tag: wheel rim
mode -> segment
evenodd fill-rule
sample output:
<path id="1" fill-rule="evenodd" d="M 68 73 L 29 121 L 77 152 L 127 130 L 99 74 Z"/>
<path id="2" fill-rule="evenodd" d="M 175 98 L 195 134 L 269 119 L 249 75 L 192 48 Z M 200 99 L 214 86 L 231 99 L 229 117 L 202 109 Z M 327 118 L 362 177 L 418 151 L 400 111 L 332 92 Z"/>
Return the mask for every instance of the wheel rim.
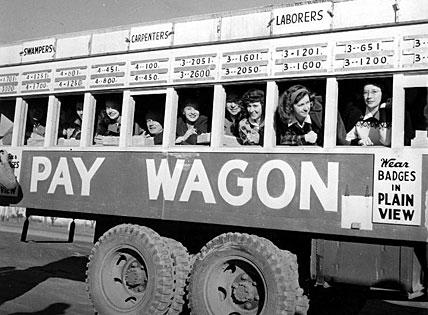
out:
<path id="1" fill-rule="evenodd" d="M 265 280 L 259 268 L 248 259 L 240 256 L 230 256 L 217 262 L 209 267 L 205 278 L 204 289 L 204 298 L 208 309 L 212 314 L 237 315 L 254 315 L 261 314 L 267 299 L 267 288 Z"/>
<path id="2" fill-rule="evenodd" d="M 101 284 L 102 291 L 106 299 L 113 307 L 119 311 L 131 311 L 137 308 L 142 302 L 146 296 L 148 281 L 148 272 L 146 264 L 142 255 L 137 249 L 129 246 L 122 246 L 110 251 L 103 259 L 100 270 Z"/>

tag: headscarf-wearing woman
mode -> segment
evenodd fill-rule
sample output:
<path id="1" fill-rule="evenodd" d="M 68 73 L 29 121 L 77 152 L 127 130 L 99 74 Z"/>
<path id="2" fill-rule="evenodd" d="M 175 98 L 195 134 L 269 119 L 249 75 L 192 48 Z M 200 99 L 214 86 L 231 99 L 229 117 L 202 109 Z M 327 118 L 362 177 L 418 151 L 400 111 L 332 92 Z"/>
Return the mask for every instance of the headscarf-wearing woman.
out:
<path id="1" fill-rule="evenodd" d="M 242 119 L 239 123 L 238 131 L 241 143 L 245 145 L 263 145 L 264 129 L 265 96 L 263 91 L 258 89 L 251 89 L 244 94 L 242 98 L 243 103 L 247 113 L 247 117 Z"/>
<path id="2" fill-rule="evenodd" d="M 323 135 L 322 125 L 323 115 L 323 109 L 321 103 L 321 97 L 317 96 L 302 85 L 293 85 L 284 92 L 280 97 L 277 110 L 278 118 L 277 124 L 278 142 L 282 145 L 311 145 L 315 144 L 322 145 Z"/>
<path id="3" fill-rule="evenodd" d="M 182 114 L 177 120 L 176 133 L 177 137 L 175 143 L 177 144 L 190 145 L 194 145 L 198 144 L 197 136 L 208 132 L 208 118 L 200 113 L 199 108 L 200 110 L 199 104 L 196 100 L 192 99 L 187 99 L 183 104 L 182 109 L 183 107 Z"/>
<path id="4" fill-rule="evenodd" d="M 346 138 L 352 145 L 369 146 L 377 145 L 390 146 L 391 142 L 391 135 L 392 107 L 390 103 L 386 101 L 386 98 L 383 92 L 383 86 L 381 82 L 373 80 L 366 82 L 363 86 L 363 96 L 365 107 L 364 113 L 361 113 L 357 120 L 355 117 L 351 118 L 356 122 L 355 123 L 351 130 L 347 133 Z"/>

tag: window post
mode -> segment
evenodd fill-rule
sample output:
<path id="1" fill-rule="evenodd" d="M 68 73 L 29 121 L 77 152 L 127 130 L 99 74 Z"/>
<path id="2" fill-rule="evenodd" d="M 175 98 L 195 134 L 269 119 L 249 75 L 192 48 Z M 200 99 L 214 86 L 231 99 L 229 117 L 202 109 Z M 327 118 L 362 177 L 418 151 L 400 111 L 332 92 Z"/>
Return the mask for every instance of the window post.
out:
<path id="1" fill-rule="evenodd" d="M 268 81 L 266 90 L 265 119 L 264 124 L 265 122 L 264 133 L 264 147 L 271 148 L 275 147 L 276 143 L 276 135 L 274 119 L 279 97 L 278 93 L 278 84 L 274 81 Z"/>
<path id="2" fill-rule="evenodd" d="M 21 97 L 17 97 L 16 102 L 14 120 L 12 139 L 11 146 L 19 146 L 23 145 L 26 125 L 28 107 L 28 103 Z"/>
<path id="3" fill-rule="evenodd" d="M 166 99 L 165 113 L 164 126 L 164 131 L 162 145 L 163 148 L 167 148 L 175 144 L 176 134 L 175 135 L 177 119 L 178 103 L 178 94 L 175 89 L 170 87 L 171 88 L 167 88 Z"/>
<path id="4" fill-rule="evenodd" d="M 91 93 L 87 92 L 84 96 L 84 103 L 83 112 L 82 125 L 81 136 L 80 147 L 84 147 L 92 145 L 93 141 L 94 131 L 94 126 L 96 107 L 96 100 Z"/>
<path id="5" fill-rule="evenodd" d="M 212 121 L 211 136 L 211 146 L 217 148 L 223 145 L 224 128 L 225 111 L 226 97 L 226 92 L 223 86 L 218 84 L 214 86 L 213 109 Z"/>
<path id="6" fill-rule="evenodd" d="M 48 147 L 56 145 L 56 142 L 58 137 L 58 133 L 60 113 L 61 102 L 59 100 L 55 95 L 49 95 L 47 114 L 46 125 L 46 131 L 44 143 L 44 147 Z"/>
<path id="7" fill-rule="evenodd" d="M 405 111 L 405 102 L 404 79 L 404 74 L 394 74 L 393 77 L 392 110 L 392 119 L 391 142 L 391 148 L 402 148 L 404 145 L 404 133 Z"/>
<path id="8" fill-rule="evenodd" d="M 324 137 L 323 146 L 326 148 L 332 148 L 336 146 L 337 121 L 338 109 L 338 83 L 336 78 L 327 78 L 326 87 L 325 104 L 324 109 L 325 113 L 324 122 Z"/>

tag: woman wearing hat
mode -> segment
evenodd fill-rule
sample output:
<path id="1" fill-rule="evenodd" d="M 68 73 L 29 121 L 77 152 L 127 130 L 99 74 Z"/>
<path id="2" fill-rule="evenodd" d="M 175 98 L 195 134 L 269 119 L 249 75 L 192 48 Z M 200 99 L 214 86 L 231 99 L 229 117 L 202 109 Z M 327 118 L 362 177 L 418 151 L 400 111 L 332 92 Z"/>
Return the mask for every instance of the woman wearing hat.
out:
<path id="1" fill-rule="evenodd" d="M 232 136 L 239 137 L 238 130 L 238 125 L 240 121 L 244 118 L 244 109 L 240 98 L 238 94 L 233 92 L 227 94 L 226 99 L 226 105 L 224 125 L 224 136 Z"/>
<path id="2" fill-rule="evenodd" d="M 239 122 L 238 130 L 240 139 L 242 144 L 247 145 L 263 145 L 264 125 L 264 109 L 265 105 L 264 92 L 258 89 L 252 89 L 243 94 L 242 101 L 247 112 L 247 117 L 243 119 Z"/>
<path id="3" fill-rule="evenodd" d="M 163 132 L 163 128 L 162 123 L 163 119 L 163 115 L 159 112 L 155 110 L 147 110 L 149 111 L 145 114 L 145 118 L 147 129 L 149 134 L 153 139 L 154 145 L 158 145 L 162 144 Z"/>
<path id="4" fill-rule="evenodd" d="M 115 99 L 107 99 L 105 102 L 105 107 L 100 113 L 98 117 L 97 125 L 96 130 L 96 136 L 120 136 L 121 114 L 121 105 L 119 101 Z"/>
<path id="5" fill-rule="evenodd" d="M 391 142 L 391 123 L 392 119 L 391 104 L 385 101 L 385 96 L 383 92 L 383 87 L 380 81 L 367 81 L 363 87 L 363 96 L 365 107 L 365 112 L 358 117 L 353 127 L 346 135 L 346 140 L 350 141 L 351 145 L 369 146 L 377 145 L 390 146 Z"/>
<path id="6" fill-rule="evenodd" d="M 283 145 L 306 145 L 321 144 L 322 138 L 322 106 L 320 100 L 303 85 L 293 85 L 282 94 L 279 100 L 279 104 L 277 111 L 279 119 L 278 124 L 279 143 Z"/>
<path id="7" fill-rule="evenodd" d="M 198 144 L 198 135 L 204 134 L 208 132 L 208 119 L 205 115 L 200 115 L 199 109 L 199 105 L 197 101 L 193 99 L 187 99 L 183 104 L 182 116 L 178 117 L 176 131 L 176 135 L 177 137 L 175 142 L 176 144 L 193 145 Z"/>

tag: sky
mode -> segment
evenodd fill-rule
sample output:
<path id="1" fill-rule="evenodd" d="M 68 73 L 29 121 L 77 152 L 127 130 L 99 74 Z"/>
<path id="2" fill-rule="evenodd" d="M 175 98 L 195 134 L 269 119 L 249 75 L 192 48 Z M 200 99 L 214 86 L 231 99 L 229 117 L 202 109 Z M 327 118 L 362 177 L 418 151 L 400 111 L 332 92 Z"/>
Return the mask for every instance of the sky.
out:
<path id="1" fill-rule="evenodd" d="M 295 2 L 298 0 L 0 0 L 0 45 L 52 36 L 52 35 L 84 31 L 117 26 L 156 21 L 189 16 L 214 13 L 272 5 L 282 5 Z"/>

